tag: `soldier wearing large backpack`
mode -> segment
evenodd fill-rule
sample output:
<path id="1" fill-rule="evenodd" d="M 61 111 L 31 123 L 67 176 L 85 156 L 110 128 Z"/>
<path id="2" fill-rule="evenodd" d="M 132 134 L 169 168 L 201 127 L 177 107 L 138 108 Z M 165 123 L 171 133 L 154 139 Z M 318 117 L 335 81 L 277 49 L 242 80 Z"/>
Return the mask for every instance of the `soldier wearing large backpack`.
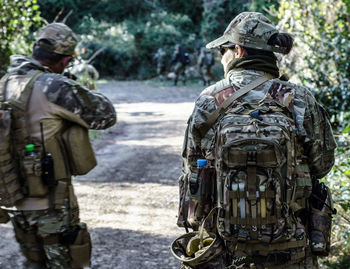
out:
<path id="1" fill-rule="evenodd" d="M 172 245 L 173 255 L 183 262 L 183 268 L 289 268 L 318 268 L 317 257 L 329 254 L 330 242 L 331 216 L 334 212 L 329 189 L 317 180 L 327 175 L 333 165 L 336 145 L 326 111 L 306 88 L 290 83 L 280 76 L 275 53 L 288 54 L 294 42 L 290 35 L 279 32 L 271 22 L 260 13 L 244 12 L 233 19 L 221 37 L 207 44 L 207 48 L 220 50 L 226 78 L 204 90 L 196 101 L 194 111 L 189 119 L 183 147 L 183 174 L 180 178 L 180 196 L 178 225 L 187 228 L 193 228 L 194 232 L 187 233 L 175 240 Z"/>
<path id="2" fill-rule="evenodd" d="M 0 154 L 0 204 L 3 210 L 0 219 L 5 222 L 10 218 L 13 225 L 16 238 L 26 259 L 24 268 L 38 268 L 65 269 L 82 268 L 90 265 L 91 249 L 91 239 L 85 223 L 79 221 L 79 209 L 72 183 L 72 175 L 84 175 L 97 164 L 88 136 L 88 129 L 105 129 L 116 123 L 116 114 L 112 103 L 101 94 L 92 92 L 61 74 L 73 56 L 77 38 L 69 27 L 61 23 L 54 23 L 46 26 L 40 30 L 33 48 L 33 58 L 17 55 L 11 56 L 11 64 L 6 75 L 0 80 Z"/>

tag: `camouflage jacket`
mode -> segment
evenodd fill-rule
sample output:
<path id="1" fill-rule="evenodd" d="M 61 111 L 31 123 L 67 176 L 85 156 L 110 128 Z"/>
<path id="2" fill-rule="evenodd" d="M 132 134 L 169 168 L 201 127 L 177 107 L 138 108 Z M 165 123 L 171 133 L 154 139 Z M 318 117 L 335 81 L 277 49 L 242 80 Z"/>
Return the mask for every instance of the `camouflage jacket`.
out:
<path id="1" fill-rule="evenodd" d="M 11 56 L 11 64 L 8 70 L 10 76 L 7 83 L 6 90 L 8 98 L 18 95 L 23 83 L 27 77 L 31 77 L 33 73 L 38 70 L 42 72 L 34 83 L 32 93 L 29 99 L 26 115 L 27 128 L 29 131 L 32 143 L 40 147 L 41 141 L 40 122 L 42 122 L 45 141 L 46 150 L 52 154 L 54 161 L 55 176 L 56 180 L 70 180 L 72 173 L 66 151 L 62 136 L 67 129 L 74 125 L 78 125 L 86 129 L 105 129 L 115 124 L 116 120 L 116 113 L 112 103 L 103 95 L 89 90 L 77 83 L 60 74 L 53 73 L 47 68 L 34 59 L 18 55 Z M 33 204 L 29 201 L 36 198 L 28 198 L 17 208 L 33 210 L 47 208 L 47 199 L 42 199 L 38 198 Z M 22 141 L 17 141 L 18 145 Z"/>
<path id="2" fill-rule="evenodd" d="M 306 157 L 311 174 L 320 179 L 329 172 L 334 163 L 334 152 L 336 145 L 326 111 L 315 99 L 310 91 L 303 87 L 278 79 L 272 79 L 252 90 L 247 94 L 236 101 L 240 102 L 257 103 L 263 99 L 271 99 L 287 107 L 293 114 L 296 124 L 296 130 L 299 145 L 305 150 L 301 153 Z M 256 79 L 264 75 L 264 72 L 248 70 L 242 70 L 234 69 L 227 73 L 226 78 L 207 88 L 202 92 L 196 101 L 194 109 L 189 119 L 185 135 L 182 152 L 183 162 L 183 173 L 179 180 L 180 188 L 180 200 L 178 225 L 182 227 L 187 214 L 185 208 L 189 201 L 186 195 L 188 182 L 191 172 L 196 166 L 196 160 L 200 158 L 213 159 L 215 125 L 202 137 L 200 133 L 201 128 L 208 118 L 211 113 L 232 93 Z"/>

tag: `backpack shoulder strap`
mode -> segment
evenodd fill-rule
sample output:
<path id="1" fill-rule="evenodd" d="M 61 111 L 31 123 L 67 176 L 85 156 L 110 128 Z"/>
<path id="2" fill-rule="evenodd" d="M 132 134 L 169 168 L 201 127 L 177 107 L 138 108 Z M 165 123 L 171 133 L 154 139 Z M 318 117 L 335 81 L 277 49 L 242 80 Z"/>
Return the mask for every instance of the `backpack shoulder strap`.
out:
<path id="1" fill-rule="evenodd" d="M 203 138 L 205 135 L 216 121 L 226 110 L 234 101 L 243 96 L 253 89 L 257 87 L 267 81 L 273 78 L 272 76 L 268 75 L 267 75 L 257 79 L 246 85 L 231 95 L 213 112 L 199 130 Z"/>
<path id="2" fill-rule="evenodd" d="M 25 118 L 25 114 L 28 107 L 29 100 L 31 96 L 33 88 L 33 86 L 36 80 L 43 72 L 41 71 L 35 71 L 33 73 L 21 92 L 18 96 L 9 99 L 8 102 L 13 110 L 12 109 L 12 114 L 15 119 Z M 24 123 L 23 124 L 23 125 L 20 132 L 17 133 L 18 136 L 22 136 L 19 139 L 23 141 L 27 144 L 27 142 L 31 142 L 29 141 L 30 133 L 29 126 L 26 121 L 19 121 Z"/>
<path id="3" fill-rule="evenodd" d="M 31 94 L 32 94 L 33 86 L 36 80 L 43 72 L 38 70 L 34 72 L 29 80 L 20 94 L 21 95 L 17 98 L 21 100 L 19 100 L 12 98 L 9 99 L 9 103 L 14 107 L 22 111 L 26 111 Z M 23 105 L 24 103 L 24 107 Z"/>

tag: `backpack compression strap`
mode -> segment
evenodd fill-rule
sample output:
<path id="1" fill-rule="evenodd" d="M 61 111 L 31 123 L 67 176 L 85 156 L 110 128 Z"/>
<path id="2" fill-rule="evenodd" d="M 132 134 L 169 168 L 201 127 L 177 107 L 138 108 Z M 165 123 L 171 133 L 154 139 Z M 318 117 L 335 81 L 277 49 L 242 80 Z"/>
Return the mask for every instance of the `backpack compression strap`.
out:
<path id="1" fill-rule="evenodd" d="M 259 86 L 265 82 L 273 78 L 275 78 L 271 75 L 266 75 L 261 77 L 251 82 L 232 94 L 211 114 L 205 123 L 201 126 L 199 130 L 202 137 L 204 137 L 209 130 L 216 121 L 226 110 L 234 101 L 246 94 L 253 89 Z"/>

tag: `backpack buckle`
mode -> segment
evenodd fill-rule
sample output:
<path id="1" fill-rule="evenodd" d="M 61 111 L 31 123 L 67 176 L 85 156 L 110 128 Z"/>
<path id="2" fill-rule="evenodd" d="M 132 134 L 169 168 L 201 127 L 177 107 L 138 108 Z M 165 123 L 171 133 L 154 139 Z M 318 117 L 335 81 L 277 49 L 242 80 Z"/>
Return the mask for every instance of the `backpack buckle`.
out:
<path id="1" fill-rule="evenodd" d="M 247 154 L 247 166 L 256 166 L 257 162 L 257 151 L 248 151 Z"/>

